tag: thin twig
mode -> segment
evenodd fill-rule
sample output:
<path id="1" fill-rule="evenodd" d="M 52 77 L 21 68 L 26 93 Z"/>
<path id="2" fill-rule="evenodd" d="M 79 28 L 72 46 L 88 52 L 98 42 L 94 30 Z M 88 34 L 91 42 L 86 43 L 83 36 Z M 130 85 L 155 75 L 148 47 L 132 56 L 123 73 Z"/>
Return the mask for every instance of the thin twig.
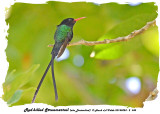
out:
<path id="1" fill-rule="evenodd" d="M 156 98 L 159 91 L 157 89 L 156 87 L 152 92 L 151 91 L 147 99 L 146 100 L 146 101 L 150 101 L 155 99 Z"/>
<path id="2" fill-rule="evenodd" d="M 155 25 L 156 23 L 156 21 L 154 20 L 150 22 L 147 22 L 147 24 L 145 26 L 138 30 L 136 30 L 132 32 L 128 36 L 120 37 L 113 39 L 105 39 L 102 41 L 90 41 L 80 40 L 80 41 L 69 44 L 68 46 L 83 45 L 91 46 L 94 45 L 105 44 L 112 43 L 116 42 L 127 41 L 132 38 L 148 29 L 150 27 Z M 53 45 L 48 45 L 48 47 L 53 47 Z"/>

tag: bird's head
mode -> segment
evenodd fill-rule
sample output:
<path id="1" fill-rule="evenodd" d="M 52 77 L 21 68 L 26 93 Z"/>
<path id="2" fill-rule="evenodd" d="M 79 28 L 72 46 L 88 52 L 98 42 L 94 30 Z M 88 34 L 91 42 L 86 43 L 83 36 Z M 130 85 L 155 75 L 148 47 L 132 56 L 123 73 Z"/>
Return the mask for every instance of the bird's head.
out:
<path id="1" fill-rule="evenodd" d="M 72 27 L 73 27 L 75 23 L 79 20 L 84 19 L 82 18 L 86 18 L 87 17 L 83 17 L 76 19 L 72 18 L 68 18 L 63 20 L 60 24 L 61 25 L 66 25 Z"/>

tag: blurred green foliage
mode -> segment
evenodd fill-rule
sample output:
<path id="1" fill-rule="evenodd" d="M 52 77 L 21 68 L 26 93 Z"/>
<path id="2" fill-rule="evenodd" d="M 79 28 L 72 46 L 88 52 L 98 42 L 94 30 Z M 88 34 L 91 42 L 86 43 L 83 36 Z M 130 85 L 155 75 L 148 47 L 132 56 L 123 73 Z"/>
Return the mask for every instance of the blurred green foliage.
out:
<path id="1" fill-rule="evenodd" d="M 21 90 L 17 90 L 13 95 L 7 102 L 7 103 L 10 107 L 10 105 L 16 103 L 21 97 L 23 91 Z"/>
<path id="2" fill-rule="evenodd" d="M 157 16 L 157 6 L 153 3 L 145 3 L 135 6 L 131 6 L 127 4 L 122 5 L 115 3 L 111 3 L 98 5 L 91 3 L 78 2 L 74 3 L 52 2 L 51 1 L 44 4 L 37 4 L 15 3 L 10 9 L 8 14 L 6 14 L 6 21 L 9 25 L 8 36 L 8 46 L 6 50 L 7 59 L 9 63 L 9 67 L 7 76 L 3 86 L 4 93 L 3 98 L 7 102 L 9 106 L 20 105 L 28 103 L 31 103 L 31 101 L 37 86 L 51 58 L 50 53 L 52 49 L 46 46 L 54 43 L 53 37 L 57 25 L 64 19 L 70 17 L 76 18 L 81 17 L 88 17 L 79 22 L 78 21 L 74 27 L 74 36 L 72 42 L 74 42 L 82 39 L 91 41 L 102 40 L 108 38 L 112 39 L 117 37 L 129 35 L 133 31 L 141 28 L 149 21 L 154 20 Z M 59 101 L 55 103 L 54 96 L 54 91 L 50 69 L 41 87 L 36 99 L 36 102 L 44 103 L 56 106 L 76 105 L 97 104 L 122 105 L 135 107 L 139 107 L 143 106 L 143 102 L 147 97 L 150 91 L 156 87 L 159 68 L 158 63 L 159 48 L 158 43 L 158 29 L 156 25 L 143 33 L 130 40 L 129 41 L 104 45 L 90 46 L 79 46 L 69 47 L 70 55 L 68 59 L 58 62 L 55 61 L 55 72 L 57 87 L 58 87 Z M 133 77 L 138 77 L 141 81 L 141 91 L 137 94 L 128 93 L 124 87 L 126 78 Z M 84 65 L 80 67 L 75 66 L 72 59 L 78 54 L 84 56 Z M 96 54 L 94 58 L 89 58 L 93 50 Z"/>

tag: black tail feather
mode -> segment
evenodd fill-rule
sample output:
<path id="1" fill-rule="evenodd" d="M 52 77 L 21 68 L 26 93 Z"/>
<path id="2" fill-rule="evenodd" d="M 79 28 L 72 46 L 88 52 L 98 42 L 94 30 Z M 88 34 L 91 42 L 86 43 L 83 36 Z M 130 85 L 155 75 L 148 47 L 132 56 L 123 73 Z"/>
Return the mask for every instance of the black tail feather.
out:
<path id="1" fill-rule="evenodd" d="M 54 60 L 51 64 L 52 77 L 53 81 L 54 88 L 55 96 L 55 100 L 58 101 L 58 96 L 56 84 L 54 73 Z"/>
<path id="2" fill-rule="evenodd" d="M 44 79 L 50 67 L 51 63 L 53 63 L 53 61 L 55 57 L 52 57 L 52 58 L 45 71 L 45 72 L 42 77 L 36 90 L 34 96 L 32 100 L 32 103 L 36 102 L 35 101 L 35 99 L 39 90 Z"/>
<path id="3" fill-rule="evenodd" d="M 51 65 L 52 69 L 51 67 L 52 73 L 53 82 L 55 94 L 55 99 L 57 102 L 58 98 L 58 97 L 56 85 L 54 74 L 54 69 L 53 64 L 55 56 L 57 56 L 57 55 L 59 51 L 61 46 L 62 46 L 63 42 L 59 42 L 55 43 L 55 44 L 52 50 L 51 55 L 52 53 L 52 58 L 45 71 L 45 72 L 42 77 L 36 90 L 34 96 L 32 100 L 32 103 L 36 102 L 35 101 L 35 99 L 37 95 L 43 81 Z"/>

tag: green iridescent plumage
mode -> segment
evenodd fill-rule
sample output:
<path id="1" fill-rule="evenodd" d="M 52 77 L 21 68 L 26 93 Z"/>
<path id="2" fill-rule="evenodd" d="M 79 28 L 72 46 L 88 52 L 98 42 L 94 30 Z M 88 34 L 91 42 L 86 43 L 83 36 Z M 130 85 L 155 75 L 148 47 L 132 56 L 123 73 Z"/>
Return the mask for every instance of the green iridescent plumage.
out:
<path id="1" fill-rule="evenodd" d="M 67 38 L 69 34 L 72 34 L 72 28 L 66 25 L 62 25 L 58 26 L 54 36 L 55 42 L 62 42 Z"/>

